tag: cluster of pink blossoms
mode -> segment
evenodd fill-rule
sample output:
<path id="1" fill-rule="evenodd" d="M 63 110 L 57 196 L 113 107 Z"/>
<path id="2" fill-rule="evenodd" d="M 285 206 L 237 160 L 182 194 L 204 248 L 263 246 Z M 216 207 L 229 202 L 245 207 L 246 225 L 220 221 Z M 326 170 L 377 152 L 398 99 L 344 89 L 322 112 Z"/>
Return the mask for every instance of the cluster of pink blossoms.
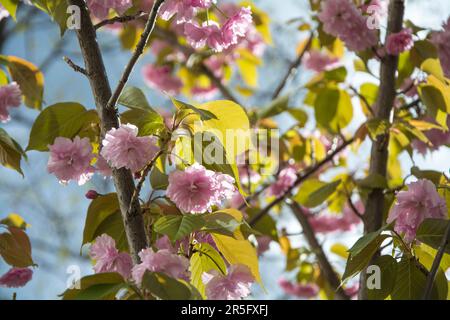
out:
<path id="1" fill-rule="evenodd" d="M 297 170 L 292 166 L 288 166 L 280 171 L 277 181 L 270 186 L 267 191 L 267 195 L 270 196 L 278 197 L 284 194 L 289 188 L 293 186 L 298 177 L 297 176 Z"/>
<path id="2" fill-rule="evenodd" d="M 112 239 L 109 235 L 104 234 L 96 238 L 95 243 L 91 246 L 90 251 L 90 257 L 97 262 L 94 266 L 94 271 L 97 273 L 112 272 L 116 272 L 122 275 L 123 279 L 128 279 L 131 274 L 131 270 L 133 266 L 132 259 L 128 253 L 120 253 L 116 248 L 116 244 L 114 239 Z"/>
<path id="3" fill-rule="evenodd" d="M 234 185 L 234 178 L 226 174 L 219 173 L 209 170 L 197 163 L 196 163 L 182 171 L 177 170 L 170 173 L 168 178 L 169 183 L 166 194 L 175 204 L 181 210 L 186 213 L 203 213 L 211 210 L 213 206 L 222 204 L 222 200 L 231 199 L 236 189 Z"/>
<path id="4" fill-rule="evenodd" d="M 397 55 L 412 48 L 414 44 L 412 36 L 412 31 L 410 28 L 406 28 L 397 33 L 390 34 L 387 39 L 386 45 L 386 50 L 388 54 L 393 55 Z"/>
<path id="5" fill-rule="evenodd" d="M 444 73 L 446 77 L 450 77 L 450 18 L 448 18 L 447 22 L 443 24 L 443 30 L 438 32 L 433 33 L 431 40 L 438 50 L 439 59 L 441 63 Z"/>
<path id="6" fill-rule="evenodd" d="M 337 66 L 339 60 L 337 57 L 333 57 L 326 53 L 316 50 L 310 50 L 305 57 L 304 64 L 306 68 L 312 70 L 316 72 L 320 72 L 330 70 Z"/>
<path id="7" fill-rule="evenodd" d="M 205 285 L 205 289 L 206 295 L 209 300 L 238 300 L 247 297 L 250 293 L 250 287 L 255 280 L 249 268 L 244 265 L 238 264 L 236 265 L 231 265 L 228 269 L 227 275 L 223 275 L 216 270 L 212 270 L 208 272 L 203 273 L 202 280 Z"/>
<path id="8" fill-rule="evenodd" d="M 391 223 L 395 221 L 395 231 L 399 233 L 404 233 L 405 241 L 410 243 L 414 240 L 418 226 L 426 219 L 431 218 L 443 219 L 447 218 L 447 208 L 445 199 L 441 198 L 434 185 L 430 180 L 422 179 L 408 184 L 408 190 L 399 192 L 397 195 L 397 200 L 388 217 L 387 222 Z"/>
<path id="9" fill-rule="evenodd" d="M 133 6 L 132 0 L 86 0 L 89 9 L 94 16 L 99 19 L 104 19 L 108 17 L 109 10 L 112 9 L 116 10 L 120 15 L 124 14 L 127 10 Z"/>
<path id="10" fill-rule="evenodd" d="M 180 92 L 183 86 L 182 81 L 178 78 L 172 75 L 171 67 L 167 66 L 160 66 L 149 64 L 143 67 L 142 72 L 143 78 L 145 83 L 151 88 L 164 91 L 169 95 L 175 95 Z"/>
<path id="11" fill-rule="evenodd" d="M 68 138 L 60 137 L 56 138 L 53 145 L 49 145 L 50 155 L 47 166 L 48 172 L 54 174 L 58 178 L 61 183 L 66 184 L 71 180 L 77 181 L 79 185 L 82 185 L 88 181 L 92 176 L 96 168 L 90 165 L 93 158 L 91 142 L 88 138 L 81 139 L 77 136 L 72 140 Z"/>
<path id="12" fill-rule="evenodd" d="M 15 267 L 10 269 L 10 270 L 0 277 L 0 287 L 3 286 L 9 288 L 17 288 L 25 286 L 32 278 L 33 272 L 31 269 L 27 268 L 19 268 Z"/>
<path id="13" fill-rule="evenodd" d="M 131 124 L 124 124 L 117 128 L 113 128 L 107 132 L 102 143 L 103 147 L 100 154 L 111 166 L 117 169 L 124 168 L 130 169 L 132 172 L 136 172 L 142 169 L 155 155 L 159 149 L 157 145 L 157 138 L 152 136 L 138 137 L 138 128 Z"/>
<path id="14" fill-rule="evenodd" d="M 94 156 L 92 147 L 89 139 L 76 136 L 73 140 L 68 138 L 61 137 L 57 137 L 52 145 L 49 145 L 50 155 L 47 166 L 48 172 L 54 174 L 62 184 L 66 184 L 71 180 L 76 180 L 80 186 L 89 181 L 95 171 L 106 177 L 111 176 L 112 172 L 111 167 L 118 169 L 123 168 L 129 169 L 133 172 L 137 172 L 143 168 L 155 155 L 159 149 L 157 145 L 157 138 L 148 136 L 138 137 L 138 128 L 130 124 L 126 124 L 116 128 L 111 129 L 106 135 L 103 141 L 103 147 L 100 153 L 97 157 L 96 167 L 91 165 Z"/>
<path id="15" fill-rule="evenodd" d="M 9 109 L 15 107 L 19 107 L 23 98 L 21 98 L 22 94 L 20 88 L 16 82 L 11 83 L 0 87 L 0 121 L 5 123 L 9 121 L 10 119 L 9 113 Z"/>
<path id="16" fill-rule="evenodd" d="M 325 32 L 341 39 L 346 45 L 348 49 L 356 52 L 365 50 L 376 45 L 378 41 L 378 39 L 376 31 L 369 29 L 366 16 L 364 16 L 361 10 L 357 8 L 353 1 L 349 0 L 328 0 L 322 2 L 321 11 L 318 16 L 320 20 L 323 24 L 323 28 Z"/>
<path id="17" fill-rule="evenodd" d="M 286 294 L 301 298 L 314 298 L 318 294 L 320 289 L 319 288 L 316 284 L 308 283 L 309 284 L 294 283 L 290 281 L 284 279 L 280 279 L 278 283 L 283 290 Z"/>
<path id="18" fill-rule="evenodd" d="M 344 208 L 341 216 L 329 215 L 331 214 L 323 215 L 317 215 L 317 216 L 310 214 L 309 217 L 309 221 L 313 229 L 317 233 L 329 233 L 339 231 L 350 231 L 355 226 L 362 222 L 361 220 L 351 207 L 347 204 Z M 360 200 L 355 204 L 355 208 L 360 214 L 364 212 L 364 205 Z"/>

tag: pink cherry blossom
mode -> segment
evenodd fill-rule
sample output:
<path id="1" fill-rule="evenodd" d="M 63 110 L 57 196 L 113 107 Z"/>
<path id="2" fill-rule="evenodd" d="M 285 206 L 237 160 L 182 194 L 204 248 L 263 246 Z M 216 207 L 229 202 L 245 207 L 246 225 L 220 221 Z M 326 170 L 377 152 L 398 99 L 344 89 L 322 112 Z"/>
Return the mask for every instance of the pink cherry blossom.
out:
<path id="1" fill-rule="evenodd" d="M 94 172 L 94 168 L 90 164 L 93 157 L 91 144 L 88 138 L 81 139 L 77 136 L 72 140 L 67 138 L 61 137 L 56 138 L 53 145 L 49 145 L 50 155 L 47 166 L 48 172 L 54 174 L 62 184 L 66 184 L 71 180 L 76 180 L 80 186 L 90 180 Z"/>
<path id="2" fill-rule="evenodd" d="M 254 278 L 250 270 L 247 266 L 239 264 L 240 265 L 233 265 L 229 267 L 227 276 L 222 274 L 216 270 L 211 270 L 210 272 L 202 274 L 202 280 L 205 285 L 206 296 L 210 300 L 238 300 L 247 297 L 250 293 L 250 285 L 254 282 Z"/>
<path id="3" fill-rule="evenodd" d="M 222 31 L 224 42 L 229 45 L 233 45 L 238 43 L 238 39 L 245 36 L 247 32 L 248 32 L 253 21 L 251 9 L 250 7 L 243 7 L 225 22 L 221 29 Z"/>
<path id="4" fill-rule="evenodd" d="M 278 283 L 279 283 L 280 287 L 283 289 L 286 294 L 301 298 L 312 298 L 316 296 L 319 292 L 319 288 L 316 284 L 310 283 L 306 284 L 294 283 L 290 281 L 284 279 L 280 279 Z"/>
<path id="5" fill-rule="evenodd" d="M 155 252 L 150 248 L 142 250 L 139 254 L 142 262 L 139 264 L 134 266 L 132 270 L 132 277 L 136 284 L 140 285 L 143 277 L 146 271 L 157 272 L 161 272 L 166 274 L 171 277 L 187 280 L 189 279 L 189 274 L 188 270 L 189 266 L 189 260 L 183 256 L 177 255 L 166 249 Z"/>
<path id="6" fill-rule="evenodd" d="M 32 278 L 33 272 L 31 269 L 27 268 L 19 268 L 15 267 L 10 269 L 10 270 L 0 277 L 0 287 L 3 286 L 9 288 L 17 288 L 25 286 Z"/>
<path id="7" fill-rule="evenodd" d="M 213 1 L 214 0 L 166 0 L 162 5 L 160 9 L 160 15 L 162 19 L 167 21 L 176 15 L 176 23 L 178 24 L 185 23 L 191 21 L 195 14 L 197 9 L 201 8 L 205 9 L 210 7 Z"/>
<path id="8" fill-rule="evenodd" d="M 0 4 L 0 21 L 10 16 L 9 12 Z"/>
<path id="9" fill-rule="evenodd" d="M 0 121 L 5 123 L 10 120 L 9 112 L 8 108 L 19 107 L 23 98 L 21 98 L 22 93 L 19 86 L 16 82 L 11 82 L 11 83 L 0 87 Z"/>
<path id="10" fill-rule="evenodd" d="M 260 236 L 256 238 L 257 242 L 257 252 L 258 256 L 260 256 L 270 249 L 270 244 L 272 240 L 272 238 L 268 236 Z"/>
<path id="11" fill-rule="evenodd" d="M 133 6 L 132 0 L 86 0 L 88 6 L 91 12 L 95 17 L 99 19 L 103 19 L 107 18 L 110 9 L 114 9 L 122 16 L 126 11 Z"/>
<path id="12" fill-rule="evenodd" d="M 270 186 L 267 191 L 267 194 L 270 196 L 278 197 L 282 195 L 291 187 L 292 187 L 297 179 L 297 172 L 295 168 L 291 166 L 288 167 L 280 171 L 277 181 Z"/>
<path id="13" fill-rule="evenodd" d="M 438 32 L 434 32 L 432 35 L 431 40 L 438 50 L 439 59 L 441 63 L 442 68 L 446 77 L 450 77 L 450 18 L 448 18 L 447 22 L 443 24 L 443 30 Z"/>
<path id="14" fill-rule="evenodd" d="M 305 207 L 304 209 L 308 214 L 308 218 L 311 225 L 313 229 L 316 233 L 329 233 L 339 231 L 343 232 L 352 230 L 354 226 L 355 226 L 361 223 L 361 220 L 358 216 L 347 203 L 345 207 L 344 207 L 342 215 L 326 214 L 314 215 L 309 212 Z M 359 214 L 363 214 L 364 210 L 363 202 L 359 201 L 354 204 Z"/>
<path id="15" fill-rule="evenodd" d="M 367 23 L 367 19 L 351 0 L 329 0 L 322 2 L 321 11 L 318 17 L 323 24 L 323 28 L 325 32 L 339 38 L 344 41 L 348 49 L 352 51 L 362 51 L 367 49 L 376 45 L 378 40 L 376 31 L 368 28 Z"/>
<path id="16" fill-rule="evenodd" d="M 220 91 L 219 90 L 216 86 L 212 85 L 208 87 L 202 87 L 196 86 L 191 89 L 191 93 L 193 97 L 197 100 L 206 101 L 206 100 L 210 100 L 217 96 Z"/>
<path id="17" fill-rule="evenodd" d="M 412 31 L 410 28 L 406 28 L 397 33 L 390 34 L 387 39 L 386 46 L 386 50 L 388 54 L 393 55 L 398 55 L 402 52 L 406 51 L 412 48 L 414 43 L 412 36 Z"/>
<path id="18" fill-rule="evenodd" d="M 158 140 L 154 137 L 146 136 L 142 137 L 138 137 L 138 128 L 131 124 L 122 124 L 118 129 L 114 128 L 108 131 L 102 143 L 103 147 L 101 151 L 101 155 L 113 167 L 117 169 L 126 168 L 134 172 L 141 170 L 147 163 L 151 161 L 159 149 L 156 144 Z"/>
<path id="19" fill-rule="evenodd" d="M 115 240 L 106 234 L 103 234 L 95 239 L 95 241 L 92 245 L 89 253 L 91 258 L 96 261 L 94 267 L 94 271 L 97 273 L 116 272 L 122 275 L 124 279 L 128 279 L 131 274 L 131 270 L 133 266 L 132 260 L 129 254 L 124 252 L 120 253 L 116 248 L 116 244 Z"/>
<path id="20" fill-rule="evenodd" d="M 172 71 L 171 67 L 167 66 L 159 66 L 148 64 L 142 68 L 142 73 L 145 83 L 151 88 L 165 92 L 170 95 L 178 95 L 183 85 L 182 81 L 178 78 L 172 75 Z"/>
<path id="21" fill-rule="evenodd" d="M 221 52 L 232 44 L 225 42 L 222 31 L 219 26 L 215 23 L 211 22 L 206 22 L 201 26 L 196 25 L 198 24 L 192 23 L 186 23 L 184 27 L 186 37 L 189 43 L 193 48 L 198 49 L 203 47 L 207 45 L 212 49 L 217 52 Z"/>
<path id="22" fill-rule="evenodd" d="M 227 175 L 208 170 L 198 163 L 196 163 L 182 171 L 175 170 L 169 174 L 169 185 L 167 189 L 166 195 L 176 204 L 178 208 L 187 213 L 203 213 L 211 210 L 212 206 L 219 205 L 222 201 L 232 197 L 235 190 L 233 178 Z"/>
<path id="23" fill-rule="evenodd" d="M 304 64 L 306 68 L 314 71 L 319 72 L 330 70 L 337 66 L 337 61 L 338 63 L 339 59 L 335 57 L 331 57 L 330 55 L 320 51 L 317 50 L 313 50 L 308 52 L 305 58 Z"/>
<path id="24" fill-rule="evenodd" d="M 96 172 L 100 174 L 106 178 L 112 176 L 112 170 L 105 159 L 100 155 L 98 155 L 96 165 L 95 163 L 96 168 Z"/>
<path id="25" fill-rule="evenodd" d="M 411 243 L 415 237 L 417 229 L 422 222 L 427 218 L 432 218 L 443 219 L 447 218 L 447 208 L 445 199 L 441 198 L 434 184 L 430 181 L 426 179 L 422 179 L 408 184 L 408 190 L 399 192 L 397 195 L 397 200 L 389 214 L 387 222 L 391 223 L 395 221 L 395 225 L 394 229 L 399 233 L 404 233 L 405 240 L 407 243 Z"/>

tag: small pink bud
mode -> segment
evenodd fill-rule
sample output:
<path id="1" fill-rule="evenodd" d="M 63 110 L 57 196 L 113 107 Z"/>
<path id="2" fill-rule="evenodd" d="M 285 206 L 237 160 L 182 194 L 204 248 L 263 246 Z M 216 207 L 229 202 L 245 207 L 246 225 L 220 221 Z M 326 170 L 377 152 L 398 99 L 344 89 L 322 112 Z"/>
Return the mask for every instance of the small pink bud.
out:
<path id="1" fill-rule="evenodd" d="M 96 199 L 99 195 L 95 190 L 89 190 L 85 195 L 86 198 L 92 200 Z"/>

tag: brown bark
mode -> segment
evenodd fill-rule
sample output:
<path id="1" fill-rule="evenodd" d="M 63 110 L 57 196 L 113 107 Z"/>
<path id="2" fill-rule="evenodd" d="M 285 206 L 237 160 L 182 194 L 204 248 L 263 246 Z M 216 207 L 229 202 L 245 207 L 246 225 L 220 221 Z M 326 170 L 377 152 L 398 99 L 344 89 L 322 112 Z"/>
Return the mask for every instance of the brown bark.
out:
<path id="1" fill-rule="evenodd" d="M 76 31 L 85 65 L 86 70 L 101 123 L 102 136 L 112 128 L 116 128 L 120 125 L 116 108 L 107 108 L 108 101 L 111 99 L 112 94 L 100 49 L 97 40 L 96 33 L 87 9 L 83 0 L 70 0 L 70 5 L 76 5 L 80 8 L 81 16 L 81 29 Z M 132 202 L 131 201 L 135 188 L 133 177 L 129 169 L 113 169 L 113 178 L 119 201 L 125 229 L 131 255 L 135 263 L 139 262 L 138 252 L 148 246 L 147 242 L 141 210 L 138 199 Z"/>
<path id="2" fill-rule="evenodd" d="M 379 92 L 375 106 L 374 114 L 375 118 L 390 121 L 390 117 L 392 110 L 396 94 L 396 73 L 398 65 L 398 56 L 387 55 L 381 60 L 380 73 L 380 83 Z M 384 199 L 383 189 L 375 188 L 370 192 L 366 206 L 365 219 L 365 233 L 373 232 L 381 228 L 383 221 L 383 215 L 385 202 Z M 386 177 L 387 169 L 389 135 L 385 134 L 377 137 L 376 141 L 372 143 L 371 153 L 369 174 L 377 174 Z M 404 0 L 391 0 L 389 4 L 388 17 L 388 24 L 387 28 L 386 39 L 390 34 L 399 32 L 402 28 L 404 9 Z M 366 270 L 361 271 L 359 299 L 367 299 L 366 282 Z"/>

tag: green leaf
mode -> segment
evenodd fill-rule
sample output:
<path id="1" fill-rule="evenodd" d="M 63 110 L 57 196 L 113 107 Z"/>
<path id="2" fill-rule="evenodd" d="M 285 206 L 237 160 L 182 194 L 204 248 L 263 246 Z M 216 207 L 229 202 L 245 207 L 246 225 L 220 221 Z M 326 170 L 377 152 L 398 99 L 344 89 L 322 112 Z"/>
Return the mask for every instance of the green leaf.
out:
<path id="1" fill-rule="evenodd" d="M 69 17 L 69 14 L 67 14 L 68 3 L 64 0 L 31 0 L 32 3 L 38 8 L 49 15 L 52 19 L 55 22 L 59 25 L 60 31 L 60 35 L 63 36 L 67 28 L 67 21 Z"/>
<path id="2" fill-rule="evenodd" d="M 304 111 L 300 109 L 289 108 L 288 111 L 291 116 L 298 121 L 298 126 L 302 127 L 307 123 L 308 117 L 307 113 Z"/>
<path id="3" fill-rule="evenodd" d="M 171 98 L 172 102 L 177 109 L 180 110 L 187 110 L 191 111 L 199 116 L 201 120 L 205 121 L 206 120 L 217 119 L 216 115 L 213 113 L 207 110 L 203 110 L 196 107 L 192 105 L 178 100 L 173 98 Z"/>
<path id="4" fill-rule="evenodd" d="M 418 178 L 419 179 L 427 179 L 431 181 L 435 184 L 438 185 L 442 176 L 442 173 L 437 171 L 431 170 L 420 170 L 417 166 L 413 166 L 412 168 L 411 166 L 411 174 Z"/>
<path id="5" fill-rule="evenodd" d="M 372 264 L 378 266 L 380 270 L 379 276 L 381 277 L 380 282 L 380 289 L 375 288 L 371 289 L 367 288 L 367 294 L 369 300 L 384 300 L 392 291 L 394 287 L 397 274 L 397 262 L 392 256 L 388 255 L 382 255 L 374 260 Z"/>
<path id="6" fill-rule="evenodd" d="M 95 240 L 95 238 L 105 233 L 112 237 L 116 242 L 116 246 L 123 251 L 127 251 L 128 249 L 124 228 L 121 216 L 119 203 L 116 193 L 109 193 L 111 194 L 101 195 L 93 200 L 89 206 L 84 227 L 82 245 L 89 243 Z"/>
<path id="7" fill-rule="evenodd" d="M 378 136 L 387 134 L 389 130 L 390 126 L 389 120 L 376 118 L 372 118 L 366 122 L 366 126 L 369 132 L 370 136 L 372 140 L 376 140 Z"/>
<path id="8" fill-rule="evenodd" d="M 28 267 L 34 264 L 31 254 L 31 244 L 29 239 L 26 233 L 22 229 L 14 227 L 9 227 L 6 229 L 10 232 L 0 233 L 0 256 L 2 256 L 6 263 L 14 267 L 23 268 Z"/>
<path id="9" fill-rule="evenodd" d="M 162 131 L 165 127 L 163 118 L 157 113 L 151 110 L 140 109 L 134 108 L 136 109 L 128 110 L 121 114 L 121 122 L 127 124 L 125 123 L 130 123 L 138 127 L 139 131 L 139 136 L 145 136 L 154 135 Z"/>
<path id="10" fill-rule="evenodd" d="M 227 269 L 225 263 L 221 256 L 213 247 L 206 243 L 200 243 L 195 245 L 193 249 L 193 253 L 190 260 L 191 282 L 199 291 L 204 298 L 205 296 L 205 286 L 202 280 L 203 273 L 208 272 L 212 270 L 216 270 L 225 276 Z"/>
<path id="11" fill-rule="evenodd" d="M 318 188 L 313 190 L 311 193 L 305 195 L 304 188 L 300 187 L 298 193 L 300 200 L 300 204 L 310 208 L 316 207 L 322 204 L 334 193 L 341 182 L 341 180 L 339 180 L 329 183 L 325 183 Z"/>
<path id="12" fill-rule="evenodd" d="M 417 266 L 413 258 L 404 257 L 398 264 L 396 282 L 395 280 L 395 285 L 391 294 L 391 298 L 394 300 L 417 300 L 421 299 L 425 289 L 426 283 L 426 276 Z M 437 292 L 434 288 L 433 296 L 436 297 Z"/>
<path id="13" fill-rule="evenodd" d="M 192 288 L 188 286 L 185 282 L 172 278 L 163 273 L 146 271 L 143 277 L 142 283 L 142 287 L 147 290 L 156 297 L 163 300 L 192 300 L 195 296 L 195 291 L 193 294 Z"/>
<path id="14" fill-rule="evenodd" d="M 334 132 L 338 132 L 349 124 L 353 116 L 353 109 L 350 96 L 347 92 L 333 87 L 327 87 L 318 91 L 317 97 L 314 104 L 316 121 L 321 126 Z"/>
<path id="15" fill-rule="evenodd" d="M 435 58 L 428 58 L 421 63 L 420 69 L 430 75 L 432 75 L 439 79 L 441 81 L 445 83 L 445 78 L 439 59 Z"/>
<path id="16" fill-rule="evenodd" d="M 212 213 L 213 214 L 208 214 L 204 216 L 205 224 L 203 231 L 211 232 L 231 236 L 233 236 L 234 232 L 243 224 L 242 220 L 237 220 L 234 216 L 230 214 L 228 210 L 235 210 L 233 209 L 225 209 L 225 210 Z"/>
<path id="17" fill-rule="evenodd" d="M 290 96 L 289 95 L 285 95 L 279 97 L 272 101 L 269 105 L 262 109 L 259 113 L 259 118 L 262 119 L 273 117 L 287 110 L 289 106 L 289 100 Z"/>
<path id="18" fill-rule="evenodd" d="M 48 151 L 48 145 L 53 144 L 56 137 L 64 137 L 72 139 L 76 136 L 92 138 L 95 133 L 93 128 L 99 121 L 98 116 L 95 110 L 87 110 L 80 104 L 73 102 L 64 102 L 52 105 L 43 110 L 36 119 L 32 127 L 29 138 L 29 143 L 26 150 Z"/>
<path id="19" fill-rule="evenodd" d="M 417 67 L 421 67 L 420 66 L 423 62 L 424 61 L 429 58 L 437 58 L 437 51 L 436 47 L 430 42 L 431 41 L 425 40 L 414 41 L 414 46 L 411 50 L 411 58 Z"/>
<path id="20" fill-rule="evenodd" d="M 418 87 L 418 91 L 421 99 L 430 110 L 431 113 L 434 113 L 440 110 L 446 113 L 450 113 L 450 87 L 447 83 L 443 82 L 437 78 L 433 75 L 430 75 L 427 79 L 427 83 L 420 84 Z"/>
<path id="21" fill-rule="evenodd" d="M 23 172 L 22 172 L 20 164 L 22 157 L 26 157 L 24 152 L 21 147 L 14 139 L 10 137 L 6 131 L 0 128 L 0 164 L 8 168 L 12 168 L 18 172 L 23 176 Z"/>
<path id="22" fill-rule="evenodd" d="M 68 289 L 61 295 L 64 300 L 114 300 L 119 290 L 127 286 L 122 276 L 117 273 L 98 273 L 81 278 L 79 282 L 79 289 L 74 288 L 72 289 Z"/>
<path id="23" fill-rule="evenodd" d="M 147 100 L 147 99 L 141 89 L 135 87 L 127 86 L 122 92 L 117 103 L 131 109 L 136 109 L 148 111 L 155 111 L 151 107 Z"/>
<path id="24" fill-rule="evenodd" d="M 6 64 L 12 79 L 18 83 L 24 97 L 25 105 L 33 109 L 41 109 L 43 100 L 44 84 L 44 77 L 42 72 L 33 64 L 23 59 L 13 56 L 5 57 L 7 62 Z"/>
<path id="25" fill-rule="evenodd" d="M 349 251 L 350 254 L 348 258 L 344 274 L 343 273 L 342 281 L 345 281 L 350 278 L 353 277 L 365 268 L 368 264 L 378 249 L 385 239 L 390 236 L 381 234 L 380 235 L 380 231 L 375 231 L 377 232 L 370 233 L 359 239 L 355 244 Z"/>
<path id="26" fill-rule="evenodd" d="M 336 68 L 325 72 L 324 75 L 325 79 L 326 79 L 330 81 L 340 82 L 344 82 L 346 78 L 347 74 L 347 71 L 345 67 L 343 66 Z"/>
<path id="27" fill-rule="evenodd" d="M 164 216 L 158 219 L 154 225 L 154 231 L 158 233 L 163 234 L 168 236 L 172 242 L 174 242 L 183 238 L 193 232 L 201 229 L 205 224 L 205 220 L 202 216 L 196 215 L 189 214 L 185 215 L 170 215 Z"/>
<path id="28" fill-rule="evenodd" d="M 417 232 L 416 237 L 419 241 L 424 243 L 436 249 L 439 249 L 441 243 L 447 227 L 450 222 L 450 220 L 436 219 L 425 219 L 418 228 Z M 445 249 L 445 253 L 450 253 L 450 243 L 447 242 Z"/>
<path id="29" fill-rule="evenodd" d="M 19 2 L 19 0 L 0 0 L 0 4 L 6 9 L 14 20 L 16 19 L 16 13 Z"/>

